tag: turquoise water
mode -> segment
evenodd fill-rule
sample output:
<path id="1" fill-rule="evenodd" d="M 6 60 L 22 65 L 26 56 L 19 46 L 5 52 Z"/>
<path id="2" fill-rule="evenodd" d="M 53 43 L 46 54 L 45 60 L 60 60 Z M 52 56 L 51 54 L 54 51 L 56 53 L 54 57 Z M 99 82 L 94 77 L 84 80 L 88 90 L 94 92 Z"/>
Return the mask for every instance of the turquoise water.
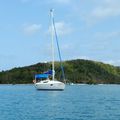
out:
<path id="1" fill-rule="evenodd" d="M 0 85 L 0 120 L 120 120 L 120 86 L 118 85 L 80 85 L 66 86 L 66 87 L 65 91 L 37 91 L 34 87 L 33 85 Z"/>

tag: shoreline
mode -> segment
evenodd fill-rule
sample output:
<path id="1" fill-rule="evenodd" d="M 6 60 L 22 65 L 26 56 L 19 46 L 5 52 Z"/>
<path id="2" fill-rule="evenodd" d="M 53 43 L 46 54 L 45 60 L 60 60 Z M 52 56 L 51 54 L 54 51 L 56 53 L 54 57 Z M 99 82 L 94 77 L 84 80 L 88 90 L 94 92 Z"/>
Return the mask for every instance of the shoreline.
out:
<path id="1" fill-rule="evenodd" d="M 68 84 L 68 83 L 65 85 L 71 85 L 69 86 L 76 85 L 91 85 L 89 86 L 94 85 L 102 85 L 100 86 L 105 85 L 120 85 L 120 84 L 88 84 L 82 83 L 84 84 L 80 83 L 76 83 Z M 14 85 L 12 86 L 17 85 L 34 85 L 34 83 L 30 83 L 26 84 L 0 84 L 1 85 Z"/>

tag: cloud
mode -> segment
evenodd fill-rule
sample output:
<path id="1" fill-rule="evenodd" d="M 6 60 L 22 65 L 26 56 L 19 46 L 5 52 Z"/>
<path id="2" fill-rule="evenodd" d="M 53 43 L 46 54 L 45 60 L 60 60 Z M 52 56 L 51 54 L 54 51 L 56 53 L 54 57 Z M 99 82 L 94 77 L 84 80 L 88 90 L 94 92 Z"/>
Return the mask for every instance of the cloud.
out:
<path id="1" fill-rule="evenodd" d="M 57 22 L 56 24 L 55 22 L 56 29 L 59 35 L 64 35 L 68 34 L 72 32 L 72 30 L 69 25 L 64 22 Z"/>
<path id="2" fill-rule="evenodd" d="M 41 24 L 33 24 L 29 25 L 24 25 L 24 33 L 27 35 L 32 35 L 40 31 L 41 27 Z"/>
<path id="3" fill-rule="evenodd" d="M 89 60 L 91 59 L 87 56 L 81 56 L 77 58 L 81 59 Z"/>
<path id="4" fill-rule="evenodd" d="M 112 32 L 98 32 L 95 34 L 95 38 L 97 39 L 101 38 L 100 39 L 106 40 L 110 40 L 110 38 L 114 38 L 120 36 L 120 31 L 114 31 Z"/>
<path id="5" fill-rule="evenodd" d="M 67 24 L 64 22 L 56 22 L 55 25 L 57 33 L 57 34 L 61 36 L 69 34 L 73 31 L 71 27 L 70 28 L 69 24 Z M 50 25 L 48 32 L 50 33 L 51 27 Z"/>
<path id="6" fill-rule="evenodd" d="M 105 62 L 103 63 L 114 65 L 118 65 L 116 66 L 120 65 L 120 60 L 107 60 L 102 62 Z"/>
<path id="7" fill-rule="evenodd" d="M 104 7 L 99 7 L 94 9 L 91 13 L 91 18 L 92 16 L 98 19 L 101 19 L 115 16 L 119 16 L 120 14 L 120 8 L 119 7 L 111 6 L 108 6 Z"/>
<path id="8" fill-rule="evenodd" d="M 77 4 L 74 5 L 76 5 L 75 7 L 77 11 L 76 14 L 78 14 L 85 22 L 89 24 L 93 24 L 100 21 L 113 17 L 115 17 L 120 16 L 120 1 L 118 0 L 102 0 L 98 1 L 94 0 L 87 1 L 89 0 L 85 0 L 83 1 L 82 1 Z"/>
<path id="9" fill-rule="evenodd" d="M 61 49 L 65 50 L 63 51 L 69 50 L 71 50 L 69 49 L 73 46 L 70 44 L 63 44 L 61 47 Z"/>

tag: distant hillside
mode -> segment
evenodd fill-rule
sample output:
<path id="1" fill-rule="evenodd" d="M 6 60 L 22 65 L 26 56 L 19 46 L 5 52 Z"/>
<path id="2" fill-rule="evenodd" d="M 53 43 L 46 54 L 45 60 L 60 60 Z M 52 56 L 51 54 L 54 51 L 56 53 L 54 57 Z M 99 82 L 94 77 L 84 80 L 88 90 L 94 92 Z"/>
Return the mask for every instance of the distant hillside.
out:
<path id="1" fill-rule="evenodd" d="M 79 59 L 78 60 L 74 60 L 66 61 L 63 62 L 65 73 L 65 75 L 67 82 L 80 83 L 96 84 L 100 83 L 113 84 L 120 84 L 120 67 L 116 67 L 108 64 L 104 64 L 104 63 L 87 60 L 83 60 Z M 33 65 L 19 68 L 15 68 L 8 71 L 4 71 L 0 72 L 0 83 L 3 84 L 19 84 L 28 83 L 32 83 L 35 74 L 41 73 L 45 71 L 46 71 L 51 68 L 51 63 L 40 63 Z M 60 65 L 59 62 L 55 62 L 56 78 L 58 79 L 62 78 L 61 77 Z"/>

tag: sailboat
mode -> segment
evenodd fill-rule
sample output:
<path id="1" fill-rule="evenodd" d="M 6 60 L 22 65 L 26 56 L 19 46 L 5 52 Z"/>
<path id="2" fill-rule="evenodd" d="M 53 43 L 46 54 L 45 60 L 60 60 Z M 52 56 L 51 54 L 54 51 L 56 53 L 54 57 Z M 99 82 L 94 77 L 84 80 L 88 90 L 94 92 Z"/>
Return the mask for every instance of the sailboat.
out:
<path id="1" fill-rule="evenodd" d="M 36 74 L 35 77 L 34 83 L 37 90 L 64 90 L 65 88 L 65 82 L 64 84 L 65 80 L 64 70 L 63 68 L 62 61 L 61 57 L 60 50 L 58 42 L 57 34 L 54 20 L 53 9 L 50 10 L 51 24 L 51 38 L 52 54 L 52 70 L 48 70 L 47 72 L 43 72 L 42 74 Z M 58 52 L 60 60 L 61 69 L 63 78 L 63 82 L 59 81 L 55 79 L 55 71 L 54 56 L 54 36 L 57 44 Z M 52 80 L 50 78 L 51 76 Z"/>

